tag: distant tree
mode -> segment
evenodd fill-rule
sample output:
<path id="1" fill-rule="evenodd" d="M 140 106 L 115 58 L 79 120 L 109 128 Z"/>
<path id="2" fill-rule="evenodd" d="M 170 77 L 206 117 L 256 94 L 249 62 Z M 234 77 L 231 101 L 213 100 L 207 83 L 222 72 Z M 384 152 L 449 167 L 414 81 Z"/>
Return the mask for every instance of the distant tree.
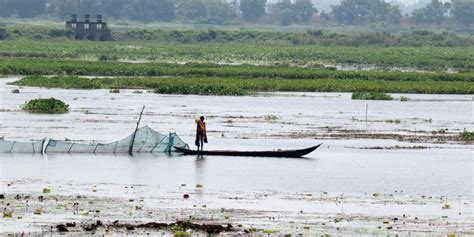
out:
<path id="1" fill-rule="evenodd" d="M 125 19 L 123 18 L 129 19 L 133 17 L 129 16 L 136 10 L 130 6 L 130 3 L 135 1 L 125 0 L 101 0 L 99 1 L 100 11 L 103 15 L 117 19 Z"/>
<path id="2" fill-rule="evenodd" d="M 125 11 L 120 12 L 115 12 L 115 14 L 126 15 L 130 20 L 145 21 L 162 21 L 167 22 L 171 21 L 175 19 L 175 6 L 173 0 L 132 0 L 130 1 L 125 1 L 122 6 L 125 7 Z M 103 8 L 105 13 L 111 10 L 108 7 L 107 8 Z M 107 0 L 112 2 L 118 0 Z"/>
<path id="3" fill-rule="evenodd" d="M 384 18 L 385 23 L 387 23 L 393 25 L 399 25 L 401 21 L 402 16 L 401 11 L 398 5 L 392 5 L 387 3 L 386 5 L 384 14 L 385 14 L 385 20 Z"/>
<path id="4" fill-rule="evenodd" d="M 278 21 L 279 25 L 286 26 L 291 25 L 293 22 L 293 18 L 292 5 L 291 0 L 282 0 L 282 1 L 275 4 L 272 4 L 270 8 L 270 13 L 272 17 L 273 18 L 277 21 Z"/>
<path id="5" fill-rule="evenodd" d="M 349 25 L 360 25 L 376 23 L 395 24 L 399 24 L 401 13 L 399 7 L 395 5 L 392 5 L 384 0 L 342 0 L 340 5 L 331 6 L 332 8 L 334 19 L 338 22 Z"/>
<path id="6" fill-rule="evenodd" d="M 8 11 L 7 1 L 5 0 L 0 0 L 0 17 L 7 17 L 9 16 Z"/>
<path id="7" fill-rule="evenodd" d="M 332 21 L 332 17 L 331 14 L 324 11 L 323 10 L 320 14 L 321 18 L 322 21 L 326 23 Z"/>
<path id="8" fill-rule="evenodd" d="M 280 25 L 285 25 L 283 26 L 294 24 L 308 24 L 313 15 L 317 12 L 310 0 L 297 0 L 293 3 L 289 0 L 283 0 L 279 2 L 271 5 L 270 5 L 269 9 L 269 13 L 275 21 L 278 21 Z"/>
<path id="9" fill-rule="evenodd" d="M 100 9 L 100 1 L 92 0 L 59 0 L 57 1 L 58 7 L 57 6 L 58 16 L 63 19 L 68 17 L 72 14 L 77 14 L 79 18 L 85 14 L 90 14 L 92 17 L 95 13 L 96 14 L 102 13 Z"/>
<path id="10" fill-rule="evenodd" d="M 443 3 L 442 1 L 438 0 L 432 0 L 429 4 L 422 8 L 416 9 L 413 13 L 413 14 L 412 18 L 415 23 L 420 24 L 432 24 L 441 25 L 445 20 L 445 15 L 448 11 L 450 7 L 450 3 Z"/>
<path id="11" fill-rule="evenodd" d="M 295 0 L 295 1 L 292 7 L 293 13 L 293 20 L 298 23 L 308 24 L 313 15 L 317 13 L 317 11 L 314 7 L 311 1 L 312 0 Z"/>
<path id="12" fill-rule="evenodd" d="M 211 24 L 215 24 L 220 25 L 228 23 L 235 19 L 236 15 L 235 11 L 229 3 L 218 0 L 211 1 L 207 0 L 209 1 L 204 2 L 204 4 L 206 8 L 207 16 L 204 23 Z"/>
<path id="13" fill-rule="evenodd" d="M 177 18 L 185 22 L 200 22 L 204 20 L 207 16 L 207 11 L 206 7 L 202 1 L 200 0 L 177 0 L 176 7 L 176 14 Z"/>
<path id="14" fill-rule="evenodd" d="M 23 18 L 29 18 L 36 17 L 45 13 L 46 9 L 46 0 L 4 0 L 0 5 L 4 5 L 2 6 L 6 8 L 2 10 L 5 12 L 1 15 L 10 16 L 17 15 L 18 17 Z M 0 12 L 2 11 L 1 9 Z"/>
<path id="15" fill-rule="evenodd" d="M 241 14 L 240 6 L 238 2 L 238 0 L 231 0 L 229 3 L 231 7 L 234 12 L 234 13 L 239 14 Z"/>
<path id="16" fill-rule="evenodd" d="M 454 20 L 465 27 L 468 27 L 474 24 L 474 3 L 473 1 L 463 0 L 453 0 L 451 13 L 453 17 Z"/>
<path id="17" fill-rule="evenodd" d="M 244 19 L 248 22 L 254 22 L 258 19 L 262 17 L 266 14 L 265 8 L 267 0 L 241 0 L 240 3 L 240 10 L 242 11 L 242 15 Z"/>

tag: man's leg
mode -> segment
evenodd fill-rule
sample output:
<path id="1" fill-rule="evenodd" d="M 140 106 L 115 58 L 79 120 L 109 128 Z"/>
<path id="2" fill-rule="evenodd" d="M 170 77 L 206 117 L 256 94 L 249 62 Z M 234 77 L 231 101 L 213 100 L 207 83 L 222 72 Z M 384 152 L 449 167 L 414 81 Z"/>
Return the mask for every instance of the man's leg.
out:
<path id="1" fill-rule="evenodd" d="M 204 135 L 200 137 L 201 147 L 201 151 L 203 151 L 204 137 Z"/>
<path id="2" fill-rule="evenodd" d="M 196 134 L 195 144 L 197 147 L 197 151 L 199 151 L 199 149 L 200 143 L 199 145 L 200 138 L 199 134 Z"/>

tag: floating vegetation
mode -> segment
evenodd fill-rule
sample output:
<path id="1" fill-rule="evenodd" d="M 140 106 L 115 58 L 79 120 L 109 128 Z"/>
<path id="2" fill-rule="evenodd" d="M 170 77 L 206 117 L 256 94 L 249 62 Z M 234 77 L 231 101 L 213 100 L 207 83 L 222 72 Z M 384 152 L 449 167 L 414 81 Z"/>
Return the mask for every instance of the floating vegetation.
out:
<path id="1" fill-rule="evenodd" d="M 51 98 L 47 99 L 34 99 L 27 102 L 23 105 L 22 104 L 22 109 L 27 112 L 33 113 L 37 113 L 56 114 L 67 113 L 69 110 L 69 105 L 65 103 L 60 100 L 54 98 Z"/>
<path id="2" fill-rule="evenodd" d="M 182 231 L 177 231 L 173 233 L 173 236 L 176 237 L 190 237 L 192 236 L 191 233 L 186 232 Z"/>
<path id="3" fill-rule="evenodd" d="M 451 205 L 447 203 L 445 203 L 442 207 L 442 209 L 451 209 Z"/>
<path id="4" fill-rule="evenodd" d="M 460 135 L 460 140 L 466 142 L 473 142 L 474 140 L 474 132 L 467 131 L 463 131 Z"/>
<path id="5" fill-rule="evenodd" d="M 435 69 L 448 68 L 474 69 L 474 54 L 468 53 L 472 52 L 473 38 L 468 34 L 429 34 L 425 35 L 401 33 L 397 34 L 363 33 L 359 34 L 349 33 L 336 33 L 317 35 L 312 33 L 298 32 L 259 30 L 208 30 L 196 29 L 192 30 L 158 29 L 136 29 L 116 34 L 118 40 L 127 44 L 113 42 L 101 42 L 99 48 L 96 42 L 66 40 L 63 33 L 51 40 L 52 28 L 39 26 L 29 27 L 20 24 L 10 31 L 12 39 L 21 38 L 21 40 L 5 40 L 0 46 L 0 56 L 13 58 L 22 57 L 54 59 L 72 59 L 85 58 L 101 60 L 128 59 L 189 62 L 215 62 L 224 61 L 249 63 L 254 62 L 295 64 L 305 65 L 317 58 L 316 64 L 320 61 L 341 64 L 355 64 L 400 67 L 411 67 Z M 39 34 L 43 40 L 27 39 Z M 244 41 L 246 47 L 241 47 Z M 395 45 L 401 47 L 386 47 Z"/>
<path id="6" fill-rule="evenodd" d="M 393 120 L 386 120 L 387 123 L 391 123 L 400 124 L 401 122 L 401 120 L 400 119 L 397 119 Z"/>
<path id="7" fill-rule="evenodd" d="M 97 62 L 70 60 L 55 61 L 40 59 L 0 59 L 0 74 L 39 75 L 101 76 L 158 76 L 181 77 L 185 76 L 202 77 L 239 78 L 245 79 L 252 78 L 285 79 L 345 79 L 375 81 L 402 81 L 411 82 L 416 81 L 445 82 L 449 81 L 474 82 L 474 72 L 457 73 L 435 72 L 428 73 L 420 72 L 382 71 L 376 70 L 367 71 L 349 70 L 334 70 L 322 68 L 308 68 L 291 65 L 282 65 L 268 66 L 244 64 L 238 65 L 231 65 L 212 63 L 188 63 L 184 64 L 174 63 L 137 63 L 115 62 Z"/>
<path id="8" fill-rule="evenodd" d="M 77 89 L 112 89 L 116 88 L 151 89 L 156 93 L 165 94 L 186 94 L 209 95 L 231 95 L 235 96 L 248 95 L 254 92 L 361 92 L 356 94 L 357 97 L 372 98 L 376 99 L 383 98 L 388 98 L 382 93 L 423 93 L 454 94 L 470 94 L 474 93 L 474 83 L 461 81 L 439 81 L 427 83 L 424 81 L 381 81 L 349 79 L 280 79 L 258 78 L 212 77 L 196 77 L 192 76 L 174 77 L 132 77 L 100 78 L 90 79 L 78 77 L 62 76 L 52 77 L 32 76 L 28 76 L 11 84 L 15 85 L 52 88 Z"/>
<path id="9" fill-rule="evenodd" d="M 38 215 L 40 215 L 44 212 L 43 209 L 39 208 L 37 208 L 33 213 L 33 214 Z"/>
<path id="10" fill-rule="evenodd" d="M 264 116 L 264 120 L 267 121 L 273 122 L 277 120 L 278 120 L 278 116 L 274 115 L 269 114 L 271 115 L 266 115 Z"/>
<path id="11" fill-rule="evenodd" d="M 13 211 L 9 211 L 5 210 L 3 212 L 3 218 L 12 218 L 13 216 Z"/>
<path id="12" fill-rule="evenodd" d="M 400 101 L 404 102 L 409 101 L 409 98 L 404 96 L 401 96 L 400 99 Z"/>
<path id="13" fill-rule="evenodd" d="M 376 150 L 399 150 L 403 149 L 410 150 L 417 150 L 434 148 L 438 149 L 442 149 L 442 147 L 438 147 L 420 146 L 402 146 L 397 145 L 393 146 L 382 146 L 364 147 L 350 147 L 353 148 L 359 149 Z"/>
<path id="14" fill-rule="evenodd" d="M 199 83 L 199 81 L 191 82 L 193 80 L 181 80 L 183 79 L 172 81 L 165 78 L 156 84 L 157 88 L 154 89 L 154 93 L 161 94 L 181 94 L 185 95 L 187 94 L 204 95 L 227 96 L 237 96 L 246 95 L 249 93 L 247 91 L 232 85 L 231 85 L 217 81 L 213 83 Z M 191 83 L 185 83 L 189 81 Z"/>
<path id="15" fill-rule="evenodd" d="M 389 95 L 384 93 L 376 92 L 354 92 L 352 95 L 352 99 L 355 100 L 393 100 L 393 98 Z"/>
<path id="16" fill-rule="evenodd" d="M 277 231 L 276 230 L 266 229 L 261 232 L 264 234 L 266 234 L 271 235 L 277 233 Z"/>

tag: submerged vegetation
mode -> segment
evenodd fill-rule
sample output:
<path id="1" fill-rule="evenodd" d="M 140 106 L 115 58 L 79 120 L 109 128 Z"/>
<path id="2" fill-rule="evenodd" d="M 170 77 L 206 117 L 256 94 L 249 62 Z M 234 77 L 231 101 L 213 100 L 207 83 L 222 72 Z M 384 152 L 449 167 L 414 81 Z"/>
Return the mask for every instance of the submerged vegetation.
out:
<path id="1" fill-rule="evenodd" d="M 27 102 L 22 106 L 22 109 L 27 112 L 33 113 L 37 113 L 56 114 L 67 113 L 69 110 L 69 105 L 68 105 L 60 100 L 54 98 L 50 98 L 48 99 L 34 99 Z"/>
<path id="2" fill-rule="evenodd" d="M 196 77 L 192 76 L 184 77 L 132 77 L 100 78 L 90 79 L 78 77 L 62 76 L 54 77 L 28 76 L 12 84 L 19 86 L 27 86 L 53 88 L 100 89 L 153 89 L 156 93 L 171 94 L 225 95 L 246 95 L 255 92 L 278 92 L 282 91 L 297 92 L 368 92 L 366 91 L 385 93 L 429 93 L 452 94 L 474 94 L 474 84 L 469 82 L 459 81 L 441 81 L 437 82 L 415 81 L 386 81 L 370 80 L 348 79 L 282 79 L 260 78 L 216 77 Z"/>

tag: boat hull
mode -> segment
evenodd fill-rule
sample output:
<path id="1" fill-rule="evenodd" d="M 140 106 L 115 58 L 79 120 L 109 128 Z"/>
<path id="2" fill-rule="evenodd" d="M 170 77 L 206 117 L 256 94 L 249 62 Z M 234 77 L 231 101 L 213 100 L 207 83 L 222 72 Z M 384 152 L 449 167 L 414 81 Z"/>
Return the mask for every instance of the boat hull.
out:
<path id="1" fill-rule="evenodd" d="M 235 156 L 258 157 L 265 157 L 288 158 L 301 158 L 306 155 L 312 152 L 321 146 L 323 144 L 319 144 L 319 145 L 312 147 L 304 149 L 294 150 L 268 151 L 202 151 L 192 150 L 176 147 L 174 148 L 178 151 L 186 155 L 195 155 L 218 156 Z"/>

